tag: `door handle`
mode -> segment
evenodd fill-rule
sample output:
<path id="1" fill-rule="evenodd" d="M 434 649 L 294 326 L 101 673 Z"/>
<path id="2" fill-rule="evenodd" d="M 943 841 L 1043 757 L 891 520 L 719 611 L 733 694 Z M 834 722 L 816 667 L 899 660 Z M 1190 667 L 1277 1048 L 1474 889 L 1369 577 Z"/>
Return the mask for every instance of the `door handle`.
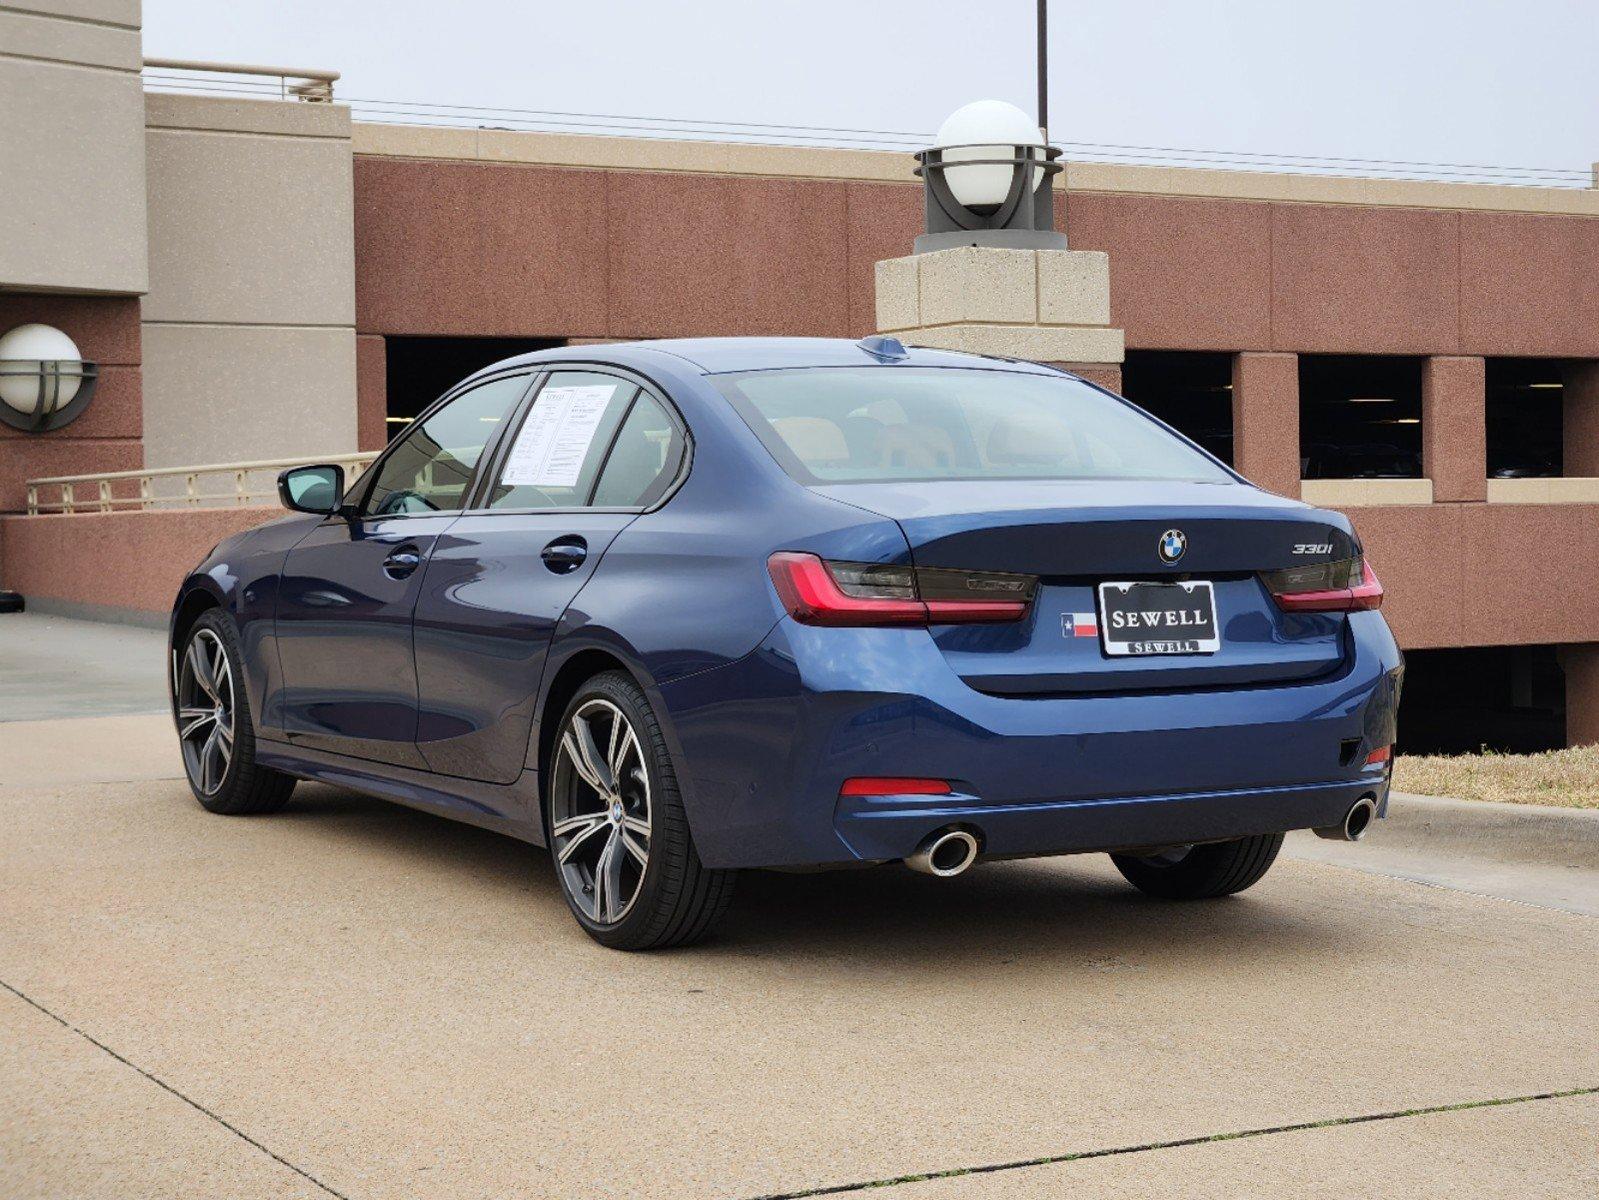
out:
<path id="1" fill-rule="evenodd" d="M 384 559 L 382 568 L 385 574 L 396 580 L 403 580 L 415 572 L 421 561 L 420 555 L 415 547 L 407 545 L 393 551 Z"/>
<path id="2" fill-rule="evenodd" d="M 587 546 L 584 539 L 574 534 L 553 540 L 541 550 L 541 559 L 549 570 L 557 574 L 566 574 L 578 569 L 587 557 Z"/>

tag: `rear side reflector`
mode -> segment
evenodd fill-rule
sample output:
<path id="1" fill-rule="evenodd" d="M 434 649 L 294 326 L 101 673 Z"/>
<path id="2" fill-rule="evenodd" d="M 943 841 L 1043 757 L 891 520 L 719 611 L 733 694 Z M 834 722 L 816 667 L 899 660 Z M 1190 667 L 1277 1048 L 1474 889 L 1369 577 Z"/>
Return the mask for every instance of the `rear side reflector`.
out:
<path id="1" fill-rule="evenodd" d="M 823 626 L 899 626 L 1014 621 L 1025 615 L 1037 582 L 1032 576 L 826 561 L 811 553 L 781 552 L 769 557 L 768 569 L 781 602 L 794 619 L 803 624 Z"/>
<path id="2" fill-rule="evenodd" d="M 942 779 L 910 777 L 854 777 L 844 781 L 840 789 L 840 796 L 934 795 L 949 795 L 952 790 L 948 782 Z"/>
<path id="3" fill-rule="evenodd" d="M 1364 761 L 1367 766 L 1379 765 L 1388 763 L 1392 757 L 1392 746 L 1384 746 L 1373 750 L 1368 754 Z"/>
<path id="4" fill-rule="evenodd" d="M 1261 578 L 1281 609 L 1292 612 L 1347 612 L 1378 609 L 1383 601 L 1384 590 L 1369 563 L 1362 557 L 1262 573 Z"/>

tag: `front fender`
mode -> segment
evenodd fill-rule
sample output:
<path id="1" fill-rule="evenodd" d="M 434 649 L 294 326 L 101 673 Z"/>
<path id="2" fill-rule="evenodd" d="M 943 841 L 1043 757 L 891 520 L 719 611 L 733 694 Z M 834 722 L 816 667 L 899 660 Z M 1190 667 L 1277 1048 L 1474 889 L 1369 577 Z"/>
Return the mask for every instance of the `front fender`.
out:
<path id="1" fill-rule="evenodd" d="M 281 675 L 274 630 L 280 573 L 289 550 L 319 523 L 315 517 L 283 517 L 224 539 L 208 553 L 179 587 L 169 623 L 169 662 L 189 624 L 207 607 L 218 606 L 233 616 L 244 653 L 245 690 L 258 734 L 281 737 Z"/>

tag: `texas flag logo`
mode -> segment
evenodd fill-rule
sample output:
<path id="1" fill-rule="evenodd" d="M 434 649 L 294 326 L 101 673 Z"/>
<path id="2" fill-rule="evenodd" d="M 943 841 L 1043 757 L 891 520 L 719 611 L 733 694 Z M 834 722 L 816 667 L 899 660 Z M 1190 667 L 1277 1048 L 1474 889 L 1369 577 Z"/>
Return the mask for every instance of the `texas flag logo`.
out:
<path id="1" fill-rule="evenodd" d="M 1062 617 L 1063 635 L 1069 637 L 1098 637 L 1097 617 L 1093 612 L 1088 613 L 1064 613 Z"/>

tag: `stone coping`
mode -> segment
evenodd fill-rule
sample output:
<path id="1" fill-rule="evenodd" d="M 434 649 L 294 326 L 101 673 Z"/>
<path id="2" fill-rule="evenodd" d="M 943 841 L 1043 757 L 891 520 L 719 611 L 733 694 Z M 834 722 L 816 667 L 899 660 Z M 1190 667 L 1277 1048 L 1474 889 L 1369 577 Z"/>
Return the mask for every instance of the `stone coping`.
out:
<path id="1" fill-rule="evenodd" d="M 1361 507 L 1379 505 L 1421 505 L 1434 503 L 1431 479 L 1324 479 L 1301 481 L 1301 499 L 1325 507 Z M 1498 504 L 1599 504 L 1599 477 L 1558 477 L 1554 478 L 1494 479 L 1487 480 L 1487 503 Z"/>
<path id="2" fill-rule="evenodd" d="M 145 125 L 147 130 L 176 130 L 340 139 L 349 139 L 352 126 L 349 107 L 341 104 L 145 92 Z"/>
<path id="3" fill-rule="evenodd" d="M 355 121 L 353 148 L 357 154 L 587 168 L 685 172 L 744 176 L 914 183 L 912 155 L 900 152 L 411 125 Z M 1066 192 L 1143 194 L 1306 203 L 1599 216 L 1599 188 L 1550 188 L 1177 167 L 1066 162 L 1063 176 Z"/>
<path id="4" fill-rule="evenodd" d="M 1585 477 L 1560 477 L 1556 478 L 1493 479 L 1487 480 L 1487 500 L 1492 503 L 1533 504 L 1558 503 L 1599 503 L 1599 478 Z"/>
<path id="5" fill-rule="evenodd" d="M 1342 508 L 1381 505 L 1424 505 L 1433 503 L 1433 484 L 1431 479 L 1319 479 L 1301 481 L 1300 499 L 1317 506 Z"/>

